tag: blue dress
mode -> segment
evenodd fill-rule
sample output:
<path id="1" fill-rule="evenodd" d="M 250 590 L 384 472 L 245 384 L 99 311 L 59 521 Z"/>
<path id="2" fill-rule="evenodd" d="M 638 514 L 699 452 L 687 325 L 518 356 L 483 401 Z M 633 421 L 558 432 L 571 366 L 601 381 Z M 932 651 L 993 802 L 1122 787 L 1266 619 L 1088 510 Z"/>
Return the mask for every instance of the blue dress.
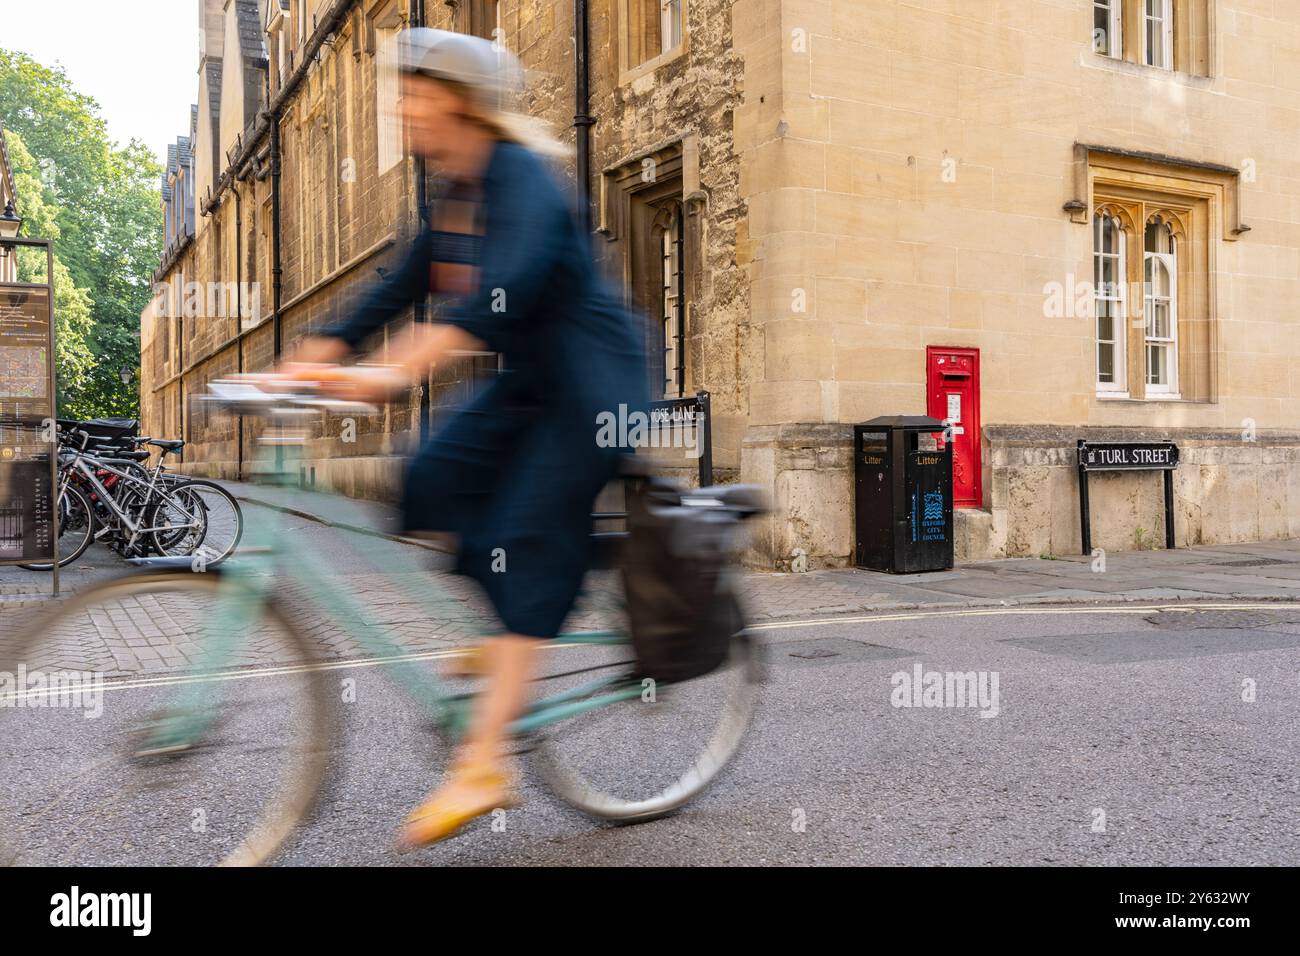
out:
<path id="1" fill-rule="evenodd" d="M 567 198 L 543 162 L 524 147 L 502 141 L 494 149 L 481 187 L 485 230 L 473 259 L 478 271 L 477 288 L 438 320 L 461 327 L 503 356 L 506 371 L 449 421 L 413 458 L 406 479 L 403 510 L 406 531 L 452 531 L 460 537 L 458 569 L 483 585 L 507 632 L 537 638 L 555 637 L 571 609 L 589 565 L 592 505 L 601 488 L 617 475 L 622 449 L 598 442 L 598 415 L 643 408 L 647 400 L 647 372 L 639 324 L 598 272 Z M 430 265 L 451 258 L 436 234 L 426 228 L 413 244 L 403 266 L 369 294 L 351 320 L 324 331 L 355 345 L 430 291 Z"/>

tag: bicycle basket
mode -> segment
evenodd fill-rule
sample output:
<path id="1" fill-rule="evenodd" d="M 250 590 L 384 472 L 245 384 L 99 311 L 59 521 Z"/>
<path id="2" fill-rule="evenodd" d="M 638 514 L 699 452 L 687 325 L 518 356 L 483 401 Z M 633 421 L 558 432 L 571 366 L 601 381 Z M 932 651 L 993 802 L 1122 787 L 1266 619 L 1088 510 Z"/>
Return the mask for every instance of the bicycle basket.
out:
<path id="1" fill-rule="evenodd" d="M 709 673 L 726 661 L 731 638 L 743 628 L 743 613 L 729 572 L 741 520 L 760 511 L 757 490 L 743 485 L 687 491 L 661 478 L 646 478 L 628 489 L 627 512 L 628 540 L 622 567 L 632 641 L 641 676 L 664 682 L 683 681 Z"/>

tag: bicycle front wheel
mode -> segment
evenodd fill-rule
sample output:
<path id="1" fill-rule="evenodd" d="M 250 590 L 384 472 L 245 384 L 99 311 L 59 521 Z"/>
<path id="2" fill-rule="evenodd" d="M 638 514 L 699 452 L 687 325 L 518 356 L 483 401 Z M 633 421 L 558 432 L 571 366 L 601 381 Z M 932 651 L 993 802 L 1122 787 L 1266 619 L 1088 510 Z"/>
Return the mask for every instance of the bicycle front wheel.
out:
<path id="1" fill-rule="evenodd" d="M 0 708 L 0 860 L 15 865 L 254 865 L 273 857 L 308 811 L 322 783 L 331 744 L 331 690 L 304 637 L 272 601 L 237 586 L 219 573 L 185 573 L 134 575 L 82 591 L 0 639 L 0 670 L 23 676 Z"/>
<path id="2" fill-rule="evenodd" d="M 151 538 L 154 549 L 163 556 L 196 556 L 205 568 L 215 568 L 235 551 L 242 538 L 243 526 L 242 510 L 234 497 L 218 484 L 201 478 L 172 483 L 145 520 L 152 529 Z"/>

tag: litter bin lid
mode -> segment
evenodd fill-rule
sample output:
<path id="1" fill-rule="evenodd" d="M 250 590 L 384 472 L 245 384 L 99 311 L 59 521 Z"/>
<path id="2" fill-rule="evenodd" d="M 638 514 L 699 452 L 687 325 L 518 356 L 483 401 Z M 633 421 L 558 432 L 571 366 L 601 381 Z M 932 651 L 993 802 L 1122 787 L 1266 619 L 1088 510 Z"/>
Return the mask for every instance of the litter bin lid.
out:
<path id="1" fill-rule="evenodd" d="M 863 427 L 929 431 L 943 431 L 946 426 L 942 421 L 926 416 L 893 415 L 895 416 L 880 416 L 862 424 Z"/>

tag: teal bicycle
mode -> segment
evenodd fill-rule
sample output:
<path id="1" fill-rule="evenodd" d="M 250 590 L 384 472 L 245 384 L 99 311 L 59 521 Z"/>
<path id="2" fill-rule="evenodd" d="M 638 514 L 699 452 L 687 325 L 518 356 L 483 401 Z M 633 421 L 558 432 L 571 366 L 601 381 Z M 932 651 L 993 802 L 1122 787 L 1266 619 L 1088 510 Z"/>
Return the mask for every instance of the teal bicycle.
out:
<path id="1" fill-rule="evenodd" d="M 373 534 L 351 535 L 344 570 L 318 553 L 320 527 L 271 509 L 249 522 L 241 549 L 215 569 L 181 558 L 139 559 L 140 571 L 76 593 L 18 633 L 0 637 L 0 671 L 81 675 L 84 684 L 69 690 L 49 682 L 10 691 L 0 710 L 0 770 L 8 791 L 0 797 L 0 858 L 9 863 L 261 864 L 285 849 L 335 771 L 371 791 L 415 768 L 432 773 L 466 728 L 475 693 L 464 677 L 436 677 L 432 663 L 456 660 L 486 620 L 463 579 L 409 568 L 413 546 Z M 550 790 L 569 805 L 596 818 L 625 823 L 661 818 L 700 794 L 735 756 L 754 712 L 762 671 L 757 642 L 743 630 L 733 637 L 726 664 L 705 676 L 666 687 L 640 676 L 628 635 L 616 573 L 594 571 L 573 619 L 582 628 L 548 643 L 537 695 L 511 730 Z M 212 383 L 208 408 L 269 418 L 260 458 L 266 480 L 281 487 L 298 486 L 308 417 L 326 412 L 359 415 L 375 410 L 299 393 L 272 395 L 242 383 Z M 343 752 L 352 733 L 374 734 L 397 749 L 378 748 L 377 765 L 352 774 L 343 769 Z M 369 678 L 377 669 L 394 676 L 399 693 Z M 355 502 L 331 497 L 336 513 L 358 508 Z M 85 712 L 98 678 L 99 714 Z M 364 521 L 343 513 L 332 524 L 354 527 Z M 335 799 L 335 813 L 352 812 L 345 795 Z"/>

